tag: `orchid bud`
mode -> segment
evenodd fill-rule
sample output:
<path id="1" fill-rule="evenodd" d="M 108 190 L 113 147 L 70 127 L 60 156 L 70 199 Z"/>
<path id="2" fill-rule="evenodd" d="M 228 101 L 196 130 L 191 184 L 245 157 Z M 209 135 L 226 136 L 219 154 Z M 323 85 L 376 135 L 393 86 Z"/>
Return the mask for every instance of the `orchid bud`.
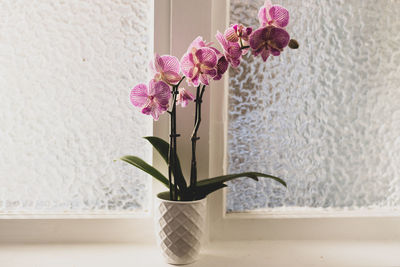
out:
<path id="1" fill-rule="evenodd" d="M 299 43 L 294 39 L 290 39 L 289 44 L 288 43 L 289 48 L 294 49 L 298 49 L 299 47 Z"/>

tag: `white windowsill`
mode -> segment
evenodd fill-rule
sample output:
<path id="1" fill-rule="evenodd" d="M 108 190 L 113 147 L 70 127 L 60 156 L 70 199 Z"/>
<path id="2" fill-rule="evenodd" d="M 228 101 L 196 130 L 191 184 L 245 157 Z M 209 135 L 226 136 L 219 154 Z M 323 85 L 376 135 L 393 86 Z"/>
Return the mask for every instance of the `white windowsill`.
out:
<path id="1" fill-rule="evenodd" d="M 263 266 L 400 266 L 400 242 L 384 241 L 359 242 L 354 241 L 236 241 L 234 242 L 212 242 L 205 247 L 199 261 L 188 266 L 214 266 L 223 267 L 250 266 L 254 267 Z M 11 267 L 15 266 L 22 267 L 26 266 L 51 267 L 55 266 L 59 267 L 68 266 L 80 267 L 94 266 L 98 267 L 109 266 L 116 266 L 120 267 L 129 266 L 147 267 L 160 266 L 173 266 L 164 263 L 156 247 L 152 244 L 143 245 L 127 244 L 44 244 L 40 245 L 6 245 L 0 246 L 0 267 Z"/>

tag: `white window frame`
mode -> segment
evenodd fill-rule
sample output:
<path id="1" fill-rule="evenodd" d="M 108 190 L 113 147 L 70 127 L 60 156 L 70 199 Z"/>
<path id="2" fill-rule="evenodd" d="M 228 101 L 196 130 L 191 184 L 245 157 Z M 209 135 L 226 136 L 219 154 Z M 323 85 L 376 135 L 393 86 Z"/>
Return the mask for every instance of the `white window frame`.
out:
<path id="1" fill-rule="evenodd" d="M 221 190 L 209 195 L 208 200 L 209 236 L 211 240 L 258 240 L 262 239 L 279 240 L 386 240 L 400 239 L 400 211 L 341 212 L 341 213 L 325 211 L 304 213 L 292 212 L 284 214 L 254 212 L 226 214 L 226 190 Z M 33 242 L 142 242 L 146 243 L 154 242 L 153 223 L 153 210 L 149 213 L 140 215 L 44 215 L 0 215 L 0 243 Z M 221 33 L 229 24 L 230 0 L 154 0 L 154 51 L 160 54 L 172 54 L 179 58 L 185 52 L 188 45 L 196 36 L 201 35 L 207 40 L 216 41 L 214 36 L 218 29 Z M 216 176 L 226 173 L 227 129 L 227 112 L 228 78 L 226 74 L 223 80 L 212 83 L 204 96 L 202 122 L 199 133 L 201 139 L 198 147 L 199 177 L 204 178 Z M 178 125 L 182 140 L 177 144 L 182 162 L 190 158 L 190 144 L 182 138 L 189 135 L 192 129 L 193 113 L 178 109 L 178 121 L 186 123 Z M 154 135 L 168 140 L 168 118 L 165 116 L 153 125 Z M 165 165 L 155 151 L 153 157 L 153 164 L 162 171 L 166 171 Z M 158 182 L 153 182 L 152 196 L 164 189 Z"/>

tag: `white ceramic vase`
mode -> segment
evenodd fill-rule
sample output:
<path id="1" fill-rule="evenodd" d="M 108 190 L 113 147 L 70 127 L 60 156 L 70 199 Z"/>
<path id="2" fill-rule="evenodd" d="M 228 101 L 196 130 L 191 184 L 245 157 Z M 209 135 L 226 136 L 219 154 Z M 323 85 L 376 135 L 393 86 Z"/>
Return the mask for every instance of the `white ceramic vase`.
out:
<path id="1" fill-rule="evenodd" d="M 164 192 L 157 195 L 155 203 L 155 230 L 157 243 L 167 263 L 174 264 L 188 264 L 197 260 L 199 255 L 204 236 L 206 215 L 206 198 L 194 201 L 171 201 L 164 198 L 169 198 L 169 194 Z"/>

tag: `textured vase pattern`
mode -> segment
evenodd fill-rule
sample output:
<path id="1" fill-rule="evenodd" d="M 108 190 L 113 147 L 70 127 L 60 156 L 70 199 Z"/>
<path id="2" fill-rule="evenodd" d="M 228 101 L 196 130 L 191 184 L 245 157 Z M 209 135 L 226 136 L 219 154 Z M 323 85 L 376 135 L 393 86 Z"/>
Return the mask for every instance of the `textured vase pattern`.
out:
<path id="1" fill-rule="evenodd" d="M 171 264 L 187 264 L 196 261 L 198 258 L 205 230 L 206 208 L 206 199 L 196 201 L 184 202 L 175 202 L 156 198 L 155 219 L 155 227 L 157 243 L 161 250 L 162 254 L 167 262 Z"/>

